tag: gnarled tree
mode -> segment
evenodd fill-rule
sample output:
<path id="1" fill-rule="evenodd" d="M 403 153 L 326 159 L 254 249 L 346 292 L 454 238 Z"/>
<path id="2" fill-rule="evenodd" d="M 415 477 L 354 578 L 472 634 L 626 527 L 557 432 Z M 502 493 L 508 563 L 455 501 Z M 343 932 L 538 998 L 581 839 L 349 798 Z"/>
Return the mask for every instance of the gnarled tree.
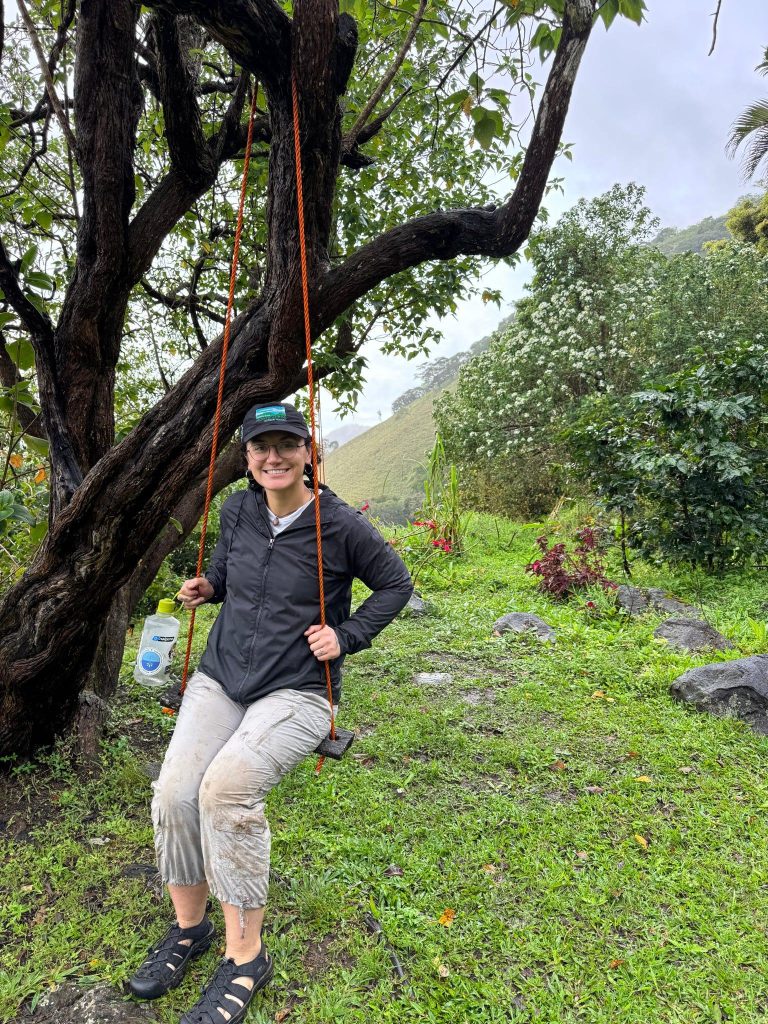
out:
<path id="1" fill-rule="evenodd" d="M 259 82 L 262 99 L 256 123 L 254 202 L 250 209 L 251 257 L 233 326 L 224 394 L 222 433 L 231 437 L 249 404 L 289 396 L 305 381 L 290 90 L 293 75 L 298 86 L 313 334 L 321 352 L 320 369 L 341 391 L 361 365 L 359 347 L 376 317 L 398 318 L 387 283 L 397 281 L 397 294 L 434 292 L 433 308 L 450 308 L 450 289 L 461 290 L 449 261 L 509 257 L 519 249 L 535 220 L 558 148 L 572 90 L 598 7 L 595 0 L 509 0 L 481 11 L 463 12 L 461 3 L 427 2 L 397 5 L 399 22 L 384 19 L 376 40 L 366 26 L 361 64 L 357 22 L 333 0 L 296 0 L 292 18 L 273 0 L 151 0 L 147 16 L 133 0 L 41 0 L 38 12 L 53 12 L 41 33 L 20 0 L 20 10 L 41 69 L 42 95 L 33 107 L 4 110 L 12 132 L 28 131 L 34 158 L 17 169 L 20 182 L 45 169 L 39 158 L 54 137 L 66 158 L 51 190 L 71 200 L 50 217 L 21 212 L 0 248 L 0 280 L 5 306 L 33 347 L 39 398 L 50 448 L 51 507 L 49 532 L 23 577 L 7 591 L 0 606 L 0 751 L 25 752 L 68 726 L 77 710 L 78 696 L 111 634 L 119 640 L 130 605 L 175 541 L 174 517 L 189 530 L 201 507 L 200 478 L 209 457 L 221 340 L 207 336 L 199 321 L 222 319 L 215 289 L 202 288 L 206 259 L 191 263 L 190 285 L 163 290 L 176 254 L 168 239 L 179 239 L 202 198 L 221 188 L 222 167 L 242 154 L 249 77 Z M 161 395 L 116 444 L 115 391 L 119 361 L 135 325 L 125 317 L 139 293 L 168 312 L 183 308 L 201 345 L 176 380 L 165 380 Z M 509 140 L 509 92 L 498 86 L 515 68 L 526 91 L 531 81 L 519 63 L 533 34 L 535 45 L 555 51 L 524 155 L 512 157 L 493 140 Z M 419 152 L 439 162 L 442 143 L 476 178 L 427 213 L 419 205 Z M 490 168 L 515 168 L 513 193 L 491 204 L 479 173 L 484 155 L 449 133 L 463 117 L 473 126 Z M 64 288 L 60 301 L 41 295 L 29 266 L 61 241 Z M 409 102 L 436 111 L 397 151 L 383 140 L 398 116 L 407 125 Z M 480 79 L 476 45 L 488 46 L 491 29 L 498 58 L 489 85 Z M 40 225 L 50 244 L 31 256 L 24 249 L 24 216 Z M 386 176 L 375 188 L 375 159 L 411 178 L 410 199 Z M 375 195 L 376 231 L 351 216 Z M 235 460 L 223 453 L 218 484 L 233 478 Z M 642 0 L 622 0 L 621 11 L 640 20 Z M 211 241 L 228 232 L 213 216 L 205 227 Z M 167 146 L 159 173 L 151 132 Z M 74 40 L 74 74 L 60 64 Z M 67 247 L 56 225 L 68 225 L 76 248 Z M 601 14 L 615 16 L 620 2 L 609 0 Z"/>

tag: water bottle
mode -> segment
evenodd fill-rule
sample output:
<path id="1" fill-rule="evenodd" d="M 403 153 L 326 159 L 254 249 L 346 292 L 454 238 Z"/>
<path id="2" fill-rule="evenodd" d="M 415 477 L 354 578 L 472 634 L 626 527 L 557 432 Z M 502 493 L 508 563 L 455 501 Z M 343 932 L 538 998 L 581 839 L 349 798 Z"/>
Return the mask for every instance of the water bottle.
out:
<path id="1" fill-rule="evenodd" d="M 134 678 L 140 683 L 149 687 L 160 687 L 167 683 L 180 627 L 179 620 L 172 615 L 176 605 L 172 599 L 160 599 L 156 614 L 148 616 L 145 620 L 138 652 L 134 674 Z"/>

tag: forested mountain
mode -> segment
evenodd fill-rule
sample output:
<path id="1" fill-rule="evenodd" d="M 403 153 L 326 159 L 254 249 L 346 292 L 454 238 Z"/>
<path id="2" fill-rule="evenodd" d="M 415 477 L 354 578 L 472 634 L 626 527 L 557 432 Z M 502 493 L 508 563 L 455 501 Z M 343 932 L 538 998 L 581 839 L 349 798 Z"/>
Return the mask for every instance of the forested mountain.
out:
<path id="1" fill-rule="evenodd" d="M 728 239 L 731 235 L 726 225 L 727 214 L 717 217 L 706 217 L 696 224 L 683 228 L 668 227 L 661 229 L 651 243 L 655 247 L 668 256 L 674 255 L 686 252 L 702 252 L 706 242 Z"/>

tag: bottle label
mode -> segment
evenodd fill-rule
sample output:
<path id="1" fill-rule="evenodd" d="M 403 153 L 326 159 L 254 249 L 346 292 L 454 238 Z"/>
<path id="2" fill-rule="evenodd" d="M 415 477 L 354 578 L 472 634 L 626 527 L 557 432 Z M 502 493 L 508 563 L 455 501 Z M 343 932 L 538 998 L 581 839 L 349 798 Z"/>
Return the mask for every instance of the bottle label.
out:
<path id="1" fill-rule="evenodd" d="M 176 639 L 173 635 L 169 636 L 153 635 L 151 638 L 152 642 L 171 643 Z"/>
<path id="2" fill-rule="evenodd" d="M 142 671 L 148 675 L 156 673 L 160 668 L 162 661 L 160 654 L 156 651 L 152 649 L 146 649 L 141 651 L 139 661 Z"/>

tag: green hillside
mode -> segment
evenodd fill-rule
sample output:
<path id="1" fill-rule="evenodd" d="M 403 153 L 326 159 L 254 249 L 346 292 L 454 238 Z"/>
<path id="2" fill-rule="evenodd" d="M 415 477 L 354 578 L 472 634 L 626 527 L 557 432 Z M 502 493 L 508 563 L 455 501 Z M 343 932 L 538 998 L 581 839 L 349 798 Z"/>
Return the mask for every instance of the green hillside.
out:
<path id="1" fill-rule="evenodd" d="M 707 217 L 698 223 L 681 229 L 672 227 L 663 228 L 654 239 L 652 244 L 667 256 L 679 254 L 686 252 L 701 252 L 706 242 L 723 240 L 731 238 L 730 232 L 726 226 L 727 213 L 719 217 Z"/>
<path id="2" fill-rule="evenodd" d="M 371 502 L 373 512 L 390 521 L 400 518 L 399 514 L 413 512 L 418 504 L 424 478 L 426 457 L 434 444 L 435 428 L 432 416 L 432 405 L 439 392 L 432 392 L 415 401 L 386 420 L 353 439 L 324 459 L 325 478 L 330 487 L 349 503 L 359 505 L 366 501 Z"/>

